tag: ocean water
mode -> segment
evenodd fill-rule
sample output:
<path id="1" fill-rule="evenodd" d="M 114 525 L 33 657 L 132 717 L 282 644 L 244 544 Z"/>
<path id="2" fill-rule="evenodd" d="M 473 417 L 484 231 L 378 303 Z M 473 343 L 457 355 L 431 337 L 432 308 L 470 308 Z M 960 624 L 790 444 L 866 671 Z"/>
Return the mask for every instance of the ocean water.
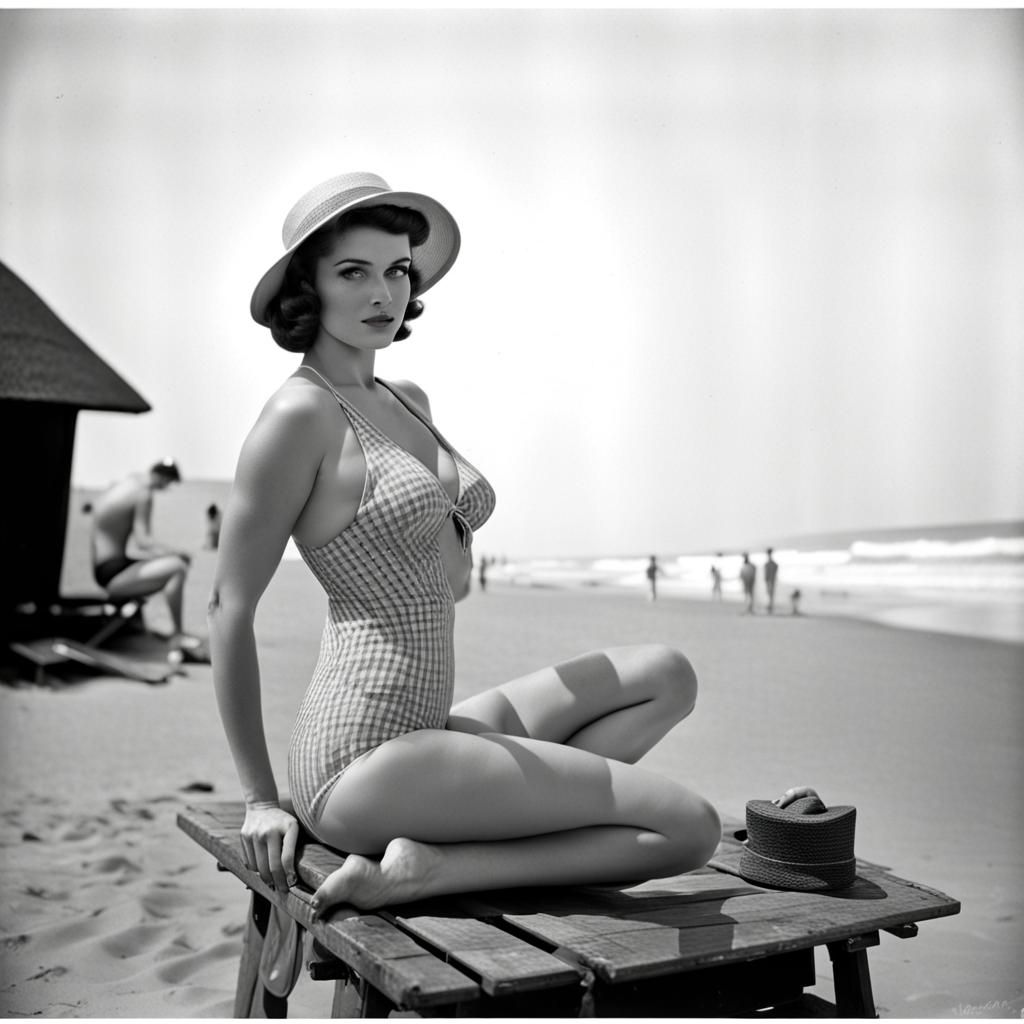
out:
<path id="1" fill-rule="evenodd" d="M 775 613 L 791 614 L 793 591 L 799 591 L 799 612 L 805 615 L 842 614 L 868 618 L 893 626 L 980 637 L 1024 644 L 1024 520 L 906 528 L 850 531 L 784 539 L 774 545 L 774 556 L 779 566 Z M 647 593 L 645 571 L 650 553 L 585 557 L 503 559 L 489 567 L 489 579 L 511 585 L 578 588 Z M 158 496 L 154 504 L 154 531 L 159 538 L 184 550 L 200 550 L 205 536 L 205 509 L 213 503 L 224 509 L 232 486 L 228 481 L 188 480 Z M 723 576 L 723 601 L 739 603 L 743 600 L 739 576 L 742 548 L 721 552 L 659 553 L 658 597 L 711 600 L 711 565 L 717 564 Z M 70 533 L 65 562 L 88 560 L 82 540 L 88 524 L 80 522 Z M 756 600 L 759 612 L 766 609 L 763 579 L 764 549 L 750 549 L 750 558 L 757 568 Z M 81 507 L 95 494 L 92 489 L 74 488 L 69 526 L 82 518 Z M 477 558 L 487 555 L 485 534 L 478 543 Z M 284 558 L 300 557 L 290 541 Z"/>
<path id="2" fill-rule="evenodd" d="M 845 614 L 868 618 L 895 626 L 1024 643 L 1024 522 L 1016 521 L 838 533 L 790 539 L 773 547 L 778 568 L 775 613 L 792 614 L 794 592 L 799 593 L 796 607 L 801 614 Z M 493 565 L 490 578 L 527 586 L 603 588 L 646 593 L 648 554 L 615 557 L 514 559 Z M 739 578 L 742 550 L 659 555 L 658 596 L 711 600 L 711 568 L 716 564 L 722 574 L 723 601 L 742 602 L 742 588 Z M 757 611 L 766 611 L 763 569 L 766 556 L 763 549 L 748 552 L 757 570 L 755 598 Z"/>

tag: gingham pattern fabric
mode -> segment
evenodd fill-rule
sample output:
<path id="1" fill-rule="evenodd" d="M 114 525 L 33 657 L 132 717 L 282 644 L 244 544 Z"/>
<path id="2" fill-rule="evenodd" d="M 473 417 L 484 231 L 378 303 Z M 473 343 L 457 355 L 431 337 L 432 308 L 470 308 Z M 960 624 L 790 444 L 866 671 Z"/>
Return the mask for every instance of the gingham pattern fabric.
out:
<path id="1" fill-rule="evenodd" d="M 380 431 L 342 396 L 334 392 L 360 442 L 366 465 L 366 484 L 355 520 L 325 546 L 297 548 L 328 596 L 328 611 L 316 669 L 297 715 L 289 750 L 289 788 L 297 816 L 315 836 L 324 800 L 341 772 L 357 757 L 389 739 L 413 730 L 445 727 L 452 703 L 454 679 L 454 603 L 438 545 L 438 535 L 450 516 L 467 548 L 474 530 L 485 522 L 494 507 L 494 492 L 483 476 L 448 444 L 427 419 L 393 389 L 389 388 L 433 433 L 455 461 L 459 478 L 458 500 L 453 504 L 438 478 L 416 458 Z"/>

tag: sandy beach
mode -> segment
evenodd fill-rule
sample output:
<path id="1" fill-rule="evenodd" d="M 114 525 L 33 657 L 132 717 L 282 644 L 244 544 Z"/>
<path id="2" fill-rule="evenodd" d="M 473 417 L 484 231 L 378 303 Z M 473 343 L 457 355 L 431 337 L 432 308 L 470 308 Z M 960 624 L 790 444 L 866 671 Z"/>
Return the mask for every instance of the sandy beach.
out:
<path id="1" fill-rule="evenodd" d="M 924 923 L 913 941 L 885 935 L 871 957 L 876 1002 L 882 1017 L 1019 1017 L 1024 1004 L 1019 961 L 1024 942 L 1021 780 L 1024 646 L 892 627 L 838 616 L 741 616 L 739 605 L 673 599 L 650 603 L 640 595 L 535 589 L 504 584 L 471 595 L 460 607 L 457 637 L 458 697 L 589 648 L 661 640 L 689 653 L 703 686 L 697 711 L 650 754 L 645 763 L 706 793 L 724 813 L 741 816 L 747 799 L 770 797 L 794 784 L 814 784 L 828 802 L 858 806 L 857 854 L 961 900 L 960 916 Z M 55 688 L 0 686 L 4 795 L 0 841 L 0 1006 L 8 1017 L 229 1017 L 247 899 L 244 888 L 175 827 L 175 813 L 186 804 L 237 797 L 237 782 L 217 717 L 209 666 L 192 666 L 161 687 L 83 674 Z M 284 562 L 260 608 L 265 718 L 279 783 L 285 789 L 285 752 L 293 715 L 316 655 L 325 604 L 307 570 L 298 562 Z M 201 631 L 215 555 L 198 550 L 187 593 L 188 624 Z M 327 1016 L 331 988 L 303 976 L 292 999 L 293 1016 Z M 831 964 L 819 953 L 817 995 L 831 998 Z M 82 567 L 80 539 L 71 538 L 67 562 L 72 584 Z M 166 629 L 163 609 L 153 601 L 150 625 Z"/>

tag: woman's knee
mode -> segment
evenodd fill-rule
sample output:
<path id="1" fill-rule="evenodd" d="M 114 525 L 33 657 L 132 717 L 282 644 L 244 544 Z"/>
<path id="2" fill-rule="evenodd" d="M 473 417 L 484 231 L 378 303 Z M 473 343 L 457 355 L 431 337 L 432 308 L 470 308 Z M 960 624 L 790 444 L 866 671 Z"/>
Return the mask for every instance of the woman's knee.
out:
<path id="1" fill-rule="evenodd" d="M 684 873 L 702 868 L 712 858 L 720 842 L 722 834 L 721 820 L 715 808 L 707 800 L 690 793 L 678 827 L 674 832 L 669 859 L 672 874 Z"/>
<path id="2" fill-rule="evenodd" d="M 696 673 L 688 658 L 676 648 L 662 644 L 653 644 L 644 646 L 643 651 L 646 661 L 645 671 L 655 683 L 666 711 L 672 709 L 681 718 L 689 714 L 695 706 L 698 686 Z"/>

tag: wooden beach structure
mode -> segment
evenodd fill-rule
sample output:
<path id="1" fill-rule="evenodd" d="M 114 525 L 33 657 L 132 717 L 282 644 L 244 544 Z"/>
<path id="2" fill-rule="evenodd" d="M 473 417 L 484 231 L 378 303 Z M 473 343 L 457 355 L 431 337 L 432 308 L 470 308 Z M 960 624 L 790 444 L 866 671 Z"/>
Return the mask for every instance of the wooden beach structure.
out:
<path id="1" fill-rule="evenodd" d="M 139 414 L 150 410 L 148 402 L 55 314 L 44 300 L 4 264 L 0 262 L 0 437 L 0 478 L 5 482 L 0 538 L 0 639 L 44 634 L 56 609 L 69 603 L 59 590 L 64 555 L 77 415 L 81 409 Z"/>
<path id="2" fill-rule="evenodd" d="M 235 875 L 252 891 L 234 1004 L 234 1017 L 285 1017 L 292 980 L 277 951 L 284 948 L 292 965 L 334 985 L 332 1017 L 382 1017 L 396 1009 L 424 1016 L 631 1016 L 740 1016 L 770 1010 L 778 1016 L 876 1017 L 867 956 L 883 931 L 903 939 L 915 936 L 918 922 L 958 914 L 960 903 L 938 891 L 891 875 L 887 869 L 858 859 L 856 881 L 848 888 L 823 894 L 775 890 L 754 885 L 738 876 L 741 822 L 727 821 L 717 855 L 705 869 L 623 890 L 600 887 L 516 889 L 438 898 L 366 913 L 343 907 L 315 922 L 309 901 L 313 892 L 343 860 L 336 852 L 307 838 L 299 847 L 297 870 L 301 885 L 277 894 L 243 864 L 239 835 L 245 806 L 236 802 L 189 807 L 178 815 L 178 826 L 215 857 L 219 868 Z M 816 980 L 815 951 L 827 950 L 834 976 L 835 1004 L 804 993 Z M 307 934 L 289 950 L 278 922 L 296 921 Z"/>

